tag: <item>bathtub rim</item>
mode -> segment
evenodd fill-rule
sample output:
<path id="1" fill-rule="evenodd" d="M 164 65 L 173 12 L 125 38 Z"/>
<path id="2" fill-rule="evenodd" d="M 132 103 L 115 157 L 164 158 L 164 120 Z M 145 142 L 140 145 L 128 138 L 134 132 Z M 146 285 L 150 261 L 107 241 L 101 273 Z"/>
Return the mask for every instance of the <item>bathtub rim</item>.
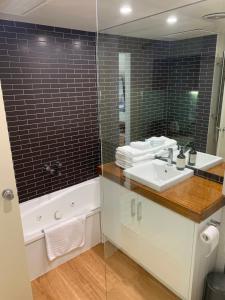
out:
<path id="1" fill-rule="evenodd" d="M 74 185 L 55 191 L 39 197 L 28 200 L 19 204 L 20 208 L 20 211 L 21 219 L 31 213 L 38 208 L 40 208 L 44 207 L 47 203 L 49 204 L 55 201 L 59 198 L 68 193 L 76 190 L 86 185 L 97 184 L 97 186 L 100 192 L 100 176 L 97 176 L 97 177 L 90 179 Z M 53 196 L 50 200 L 49 196 L 51 195 Z"/>

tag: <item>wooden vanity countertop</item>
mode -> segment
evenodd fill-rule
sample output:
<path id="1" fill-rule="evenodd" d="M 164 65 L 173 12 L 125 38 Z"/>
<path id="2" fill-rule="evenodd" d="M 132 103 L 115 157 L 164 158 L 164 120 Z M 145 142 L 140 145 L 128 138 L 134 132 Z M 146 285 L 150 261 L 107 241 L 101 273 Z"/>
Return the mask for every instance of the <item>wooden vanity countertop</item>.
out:
<path id="1" fill-rule="evenodd" d="M 132 191 L 137 193 L 153 201 L 178 213 L 198 223 L 203 221 L 219 209 L 225 205 L 225 198 L 222 194 L 222 185 L 218 183 L 204 179 L 200 177 L 194 176 L 170 188 L 163 192 L 158 192 L 146 186 L 127 178 L 123 174 L 123 169 L 120 168 L 113 163 L 109 163 L 99 166 L 98 167 L 98 173 L 104 177 L 109 179 Z"/>
<path id="2" fill-rule="evenodd" d="M 207 172 L 215 174 L 222 177 L 224 176 L 225 168 L 225 163 L 222 163 L 218 165 L 207 170 Z"/>

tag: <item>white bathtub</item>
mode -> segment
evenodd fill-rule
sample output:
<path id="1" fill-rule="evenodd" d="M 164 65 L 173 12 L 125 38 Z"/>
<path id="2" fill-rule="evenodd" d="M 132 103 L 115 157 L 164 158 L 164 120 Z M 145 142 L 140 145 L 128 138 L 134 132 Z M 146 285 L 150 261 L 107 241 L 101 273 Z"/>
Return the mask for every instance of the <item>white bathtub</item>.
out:
<path id="1" fill-rule="evenodd" d="M 99 177 L 68 188 L 31 200 L 21 204 L 20 205 L 21 214 L 24 234 L 24 239 L 26 248 L 30 278 L 32 280 L 36 278 L 61 264 L 75 257 L 85 251 L 93 247 L 101 241 L 100 219 L 100 186 Z M 43 230 L 43 229 L 53 224 L 72 217 L 82 215 L 80 214 L 87 213 L 86 232 L 86 241 L 84 246 L 73 251 L 63 256 L 58 258 L 52 262 L 48 261 Z"/>

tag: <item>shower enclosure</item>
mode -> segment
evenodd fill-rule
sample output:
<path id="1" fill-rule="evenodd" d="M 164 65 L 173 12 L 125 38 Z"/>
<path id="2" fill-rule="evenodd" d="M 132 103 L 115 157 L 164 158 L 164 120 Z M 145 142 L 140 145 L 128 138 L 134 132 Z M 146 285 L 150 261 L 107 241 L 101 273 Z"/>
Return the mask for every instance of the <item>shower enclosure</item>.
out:
<path id="1" fill-rule="evenodd" d="M 179 299 L 172 287 L 177 285 L 180 295 L 189 293 L 189 278 L 189 270 L 192 254 L 192 243 L 178 232 L 182 229 L 188 231 L 192 229 L 186 223 L 182 224 L 181 220 L 177 220 L 178 231 L 174 230 L 173 217 L 165 210 L 159 213 L 156 206 L 150 204 L 133 192 L 129 182 L 123 187 L 103 177 L 107 170 L 106 166 L 113 167 L 116 148 L 136 140 L 143 140 L 148 137 L 162 135 L 166 135 L 168 129 L 167 118 L 169 113 L 167 107 L 167 87 L 158 86 L 162 75 L 162 80 L 168 68 L 168 59 L 169 45 L 165 42 L 113 34 L 101 29 L 101 0 L 99 7 L 99 27 L 97 48 L 98 66 L 98 79 L 100 95 L 99 104 L 102 151 L 103 175 L 101 179 L 102 193 L 102 227 L 104 238 L 104 249 L 106 264 L 106 280 L 107 300 L 120 299 Z M 183 127 L 193 122 L 196 100 L 198 93 L 191 93 L 187 91 L 182 91 L 178 98 L 183 96 L 187 101 L 191 101 L 192 105 L 185 115 L 187 122 Z M 175 121 L 171 121 L 170 128 L 171 134 L 176 135 L 179 124 Z M 178 261 L 173 255 L 176 246 L 180 249 Z M 176 269 L 176 274 L 171 277 L 167 269 Z M 161 236 L 149 227 L 154 228 L 158 226 Z M 160 226 L 161 218 L 165 219 L 164 226 Z M 161 74 L 157 74 L 159 70 L 163 70 Z M 181 250 L 177 244 L 183 245 Z M 176 240 L 176 233 L 180 238 Z M 170 235 L 171 241 L 167 240 Z M 185 259 L 181 261 L 184 254 Z M 156 274 L 159 274 L 159 281 Z M 177 113 L 181 113 L 178 108 Z M 150 275 L 150 270 L 154 276 Z M 179 274 L 183 274 L 181 279 Z"/>
<path id="2" fill-rule="evenodd" d="M 215 139 L 216 121 L 222 109 L 222 92 L 224 81 L 222 70 L 222 55 L 225 48 L 224 34 L 218 35 L 216 31 L 197 29 L 180 31 L 166 29 L 165 20 L 172 15 L 182 16 L 193 9 L 192 4 L 176 9 L 158 13 L 148 17 L 135 18 L 135 10 L 132 17 L 126 16 L 110 20 L 110 1 L 98 0 L 97 10 L 98 20 L 97 50 L 99 99 L 99 111 L 102 164 L 101 168 L 102 206 L 102 225 L 106 270 L 107 299 L 143 299 L 198 299 L 193 297 L 193 265 L 195 241 L 193 239 L 194 229 L 187 219 L 171 213 L 171 211 L 148 201 L 135 190 L 131 182 L 123 176 L 123 170 L 116 167 L 116 150 L 118 146 L 128 145 L 133 141 L 141 141 L 154 136 L 165 136 L 177 140 L 178 144 L 184 146 L 191 142 L 201 151 L 216 154 Z M 199 278 L 204 281 L 203 269 L 199 269 Z M 119 3 L 115 1 L 114 11 L 119 8 Z"/>

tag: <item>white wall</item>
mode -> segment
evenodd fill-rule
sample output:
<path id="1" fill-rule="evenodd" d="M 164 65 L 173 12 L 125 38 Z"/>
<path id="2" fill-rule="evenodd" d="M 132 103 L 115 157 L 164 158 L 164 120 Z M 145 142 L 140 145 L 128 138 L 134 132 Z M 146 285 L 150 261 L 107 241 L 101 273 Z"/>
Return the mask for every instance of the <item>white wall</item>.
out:
<path id="1" fill-rule="evenodd" d="M 130 143 L 130 95 L 131 85 L 130 80 L 131 74 L 131 70 L 130 63 L 131 65 L 130 59 L 131 61 L 130 53 L 119 53 L 119 74 L 124 74 L 125 76 L 125 108 L 126 108 L 125 112 L 120 112 L 119 115 L 119 120 L 125 122 L 125 143 L 128 144 Z"/>
<path id="2" fill-rule="evenodd" d="M 217 271 L 224 271 L 225 261 L 225 208 L 223 208 L 222 211 L 222 215 L 220 229 L 220 238 L 217 255 L 216 268 Z"/>
<path id="3" fill-rule="evenodd" d="M 206 152 L 211 154 L 216 155 L 217 147 L 216 126 L 216 118 L 217 108 L 219 93 L 220 84 L 222 67 L 222 63 L 223 53 L 225 49 L 225 34 L 219 34 L 217 38 L 216 56 L 215 60 L 214 71 L 213 82 L 211 100 L 211 104 L 209 121 L 208 132 L 207 144 L 207 148 Z"/>

